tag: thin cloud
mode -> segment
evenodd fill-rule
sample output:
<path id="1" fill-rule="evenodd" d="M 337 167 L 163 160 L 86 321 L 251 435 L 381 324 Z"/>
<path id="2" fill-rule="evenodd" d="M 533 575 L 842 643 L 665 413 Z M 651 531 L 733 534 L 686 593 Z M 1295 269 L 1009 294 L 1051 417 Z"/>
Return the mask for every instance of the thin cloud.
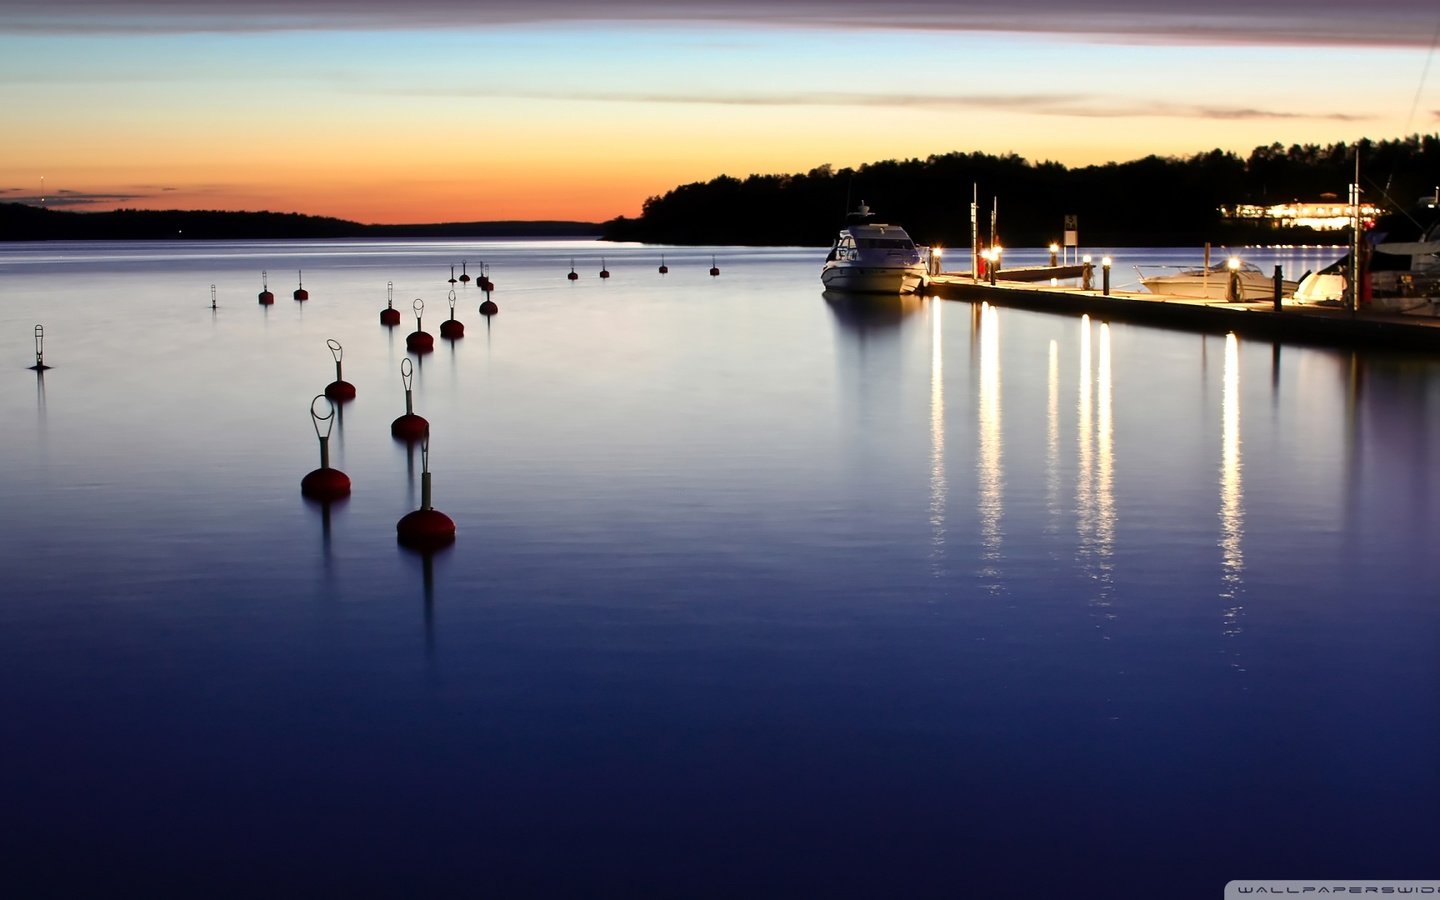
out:
<path id="1" fill-rule="evenodd" d="M 73 207 L 87 207 L 103 204 L 107 205 L 128 203 L 146 199 L 152 195 L 140 192 L 130 193 L 93 193 L 63 190 L 44 194 L 20 194 L 5 197 L 7 202 L 50 208 Z"/>
<path id="2" fill-rule="evenodd" d="M 1035 0 L 1015 9 L 997 11 L 992 0 L 903 0 L 881 4 L 866 0 L 786 0 L 780 3 L 738 2 L 683 4 L 653 0 L 615 0 L 602 4 L 583 0 L 415 0 L 401 5 L 385 0 L 250 0 L 242 8 L 203 0 L 0 0 L 0 33 L 150 33 L 450 29 L 480 30 L 502 26 L 593 23 L 693 25 L 720 23 L 739 26 L 1023 33 L 1128 42 L 1324 46 L 1431 46 L 1440 14 L 1432 0 L 1387 0 L 1383 4 L 1364 5 L 1345 0 L 1208 0 L 1199 11 L 1192 5 L 1163 6 L 1151 0 Z"/>
<path id="3" fill-rule="evenodd" d="M 422 89 L 396 92 L 412 96 L 487 98 L 589 102 L 766 107 L 848 107 L 898 109 L 921 109 L 946 112 L 996 110 L 1059 117 L 1094 118 L 1187 118 L 1239 120 L 1304 120 L 1350 122 L 1368 121 L 1368 117 L 1339 113 L 1312 114 L 1247 107 L 1177 104 L 1148 100 L 1119 102 L 1102 97 L 1080 94 L 948 94 L 872 94 L 837 92 L 811 92 L 764 94 L 670 94 L 654 92 L 512 92 L 484 89 L 475 91 Z"/>

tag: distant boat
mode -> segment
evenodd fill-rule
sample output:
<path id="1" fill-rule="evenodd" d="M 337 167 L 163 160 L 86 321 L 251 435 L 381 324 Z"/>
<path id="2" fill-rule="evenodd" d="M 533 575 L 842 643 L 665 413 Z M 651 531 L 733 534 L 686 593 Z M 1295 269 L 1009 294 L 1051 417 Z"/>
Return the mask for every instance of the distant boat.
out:
<path id="1" fill-rule="evenodd" d="M 1233 270 L 1231 262 L 1222 262 L 1207 267 L 1203 266 L 1182 269 L 1176 272 L 1157 275 L 1147 275 L 1137 266 L 1141 282 L 1150 292 L 1170 296 L 1214 300 L 1262 300 L 1274 298 L 1274 278 L 1251 263 L 1235 261 Z M 1298 285 L 1296 281 L 1282 280 L 1281 296 L 1293 295 Z M 1240 295 L 1234 298 L 1229 297 L 1232 272 L 1238 276 Z"/>
<path id="2" fill-rule="evenodd" d="M 900 295 L 913 293 L 924 285 L 927 275 L 926 265 L 918 248 L 902 227 L 874 221 L 874 214 L 862 202 L 857 211 L 848 215 L 845 227 L 841 229 L 822 267 L 821 280 L 827 290 L 836 291 Z"/>

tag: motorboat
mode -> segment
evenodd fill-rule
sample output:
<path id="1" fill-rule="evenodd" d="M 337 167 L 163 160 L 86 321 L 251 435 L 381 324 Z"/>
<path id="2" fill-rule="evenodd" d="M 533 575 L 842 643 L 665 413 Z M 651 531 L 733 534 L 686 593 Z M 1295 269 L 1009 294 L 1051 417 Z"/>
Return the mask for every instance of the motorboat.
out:
<path id="1" fill-rule="evenodd" d="M 1206 267 L 1202 266 L 1156 275 L 1148 275 L 1137 266 L 1141 282 L 1150 292 L 1170 296 L 1214 300 L 1261 300 L 1272 299 L 1274 295 L 1274 277 L 1264 272 L 1254 264 L 1233 259 Z M 1293 295 L 1298 285 L 1296 281 L 1282 280 L 1281 297 Z M 1239 296 L 1231 296 L 1231 277 L 1238 281 Z"/>
<path id="2" fill-rule="evenodd" d="M 1364 287 L 1360 303 L 1378 311 L 1412 311 L 1422 306 L 1434 312 L 1434 304 L 1440 303 L 1440 198 L 1423 198 L 1410 210 L 1385 216 L 1366 237 L 1368 250 L 1364 255 Z M 1295 302 L 1336 305 L 1347 302 L 1349 298 L 1348 284 L 1354 258 L 1348 253 L 1334 263 L 1304 277 L 1294 295 Z"/>
<path id="3" fill-rule="evenodd" d="M 822 267 L 821 278 L 826 290 L 858 293 L 911 294 L 920 289 L 927 280 L 927 264 L 920 250 L 902 227 L 878 222 L 863 201 L 856 212 L 849 214 L 845 225 L 840 231 Z"/>

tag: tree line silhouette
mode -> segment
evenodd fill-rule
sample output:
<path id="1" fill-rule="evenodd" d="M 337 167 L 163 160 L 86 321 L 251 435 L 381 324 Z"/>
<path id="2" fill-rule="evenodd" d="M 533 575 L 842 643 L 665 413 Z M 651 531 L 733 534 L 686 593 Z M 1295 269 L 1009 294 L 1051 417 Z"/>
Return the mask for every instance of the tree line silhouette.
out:
<path id="1" fill-rule="evenodd" d="M 615 219 L 604 224 L 604 239 L 658 243 L 822 246 L 830 243 L 845 214 L 864 200 L 882 220 L 902 225 L 920 243 L 969 246 L 972 195 L 977 191 L 982 235 L 988 240 L 991 209 L 996 208 L 1000 241 L 1013 246 L 1042 246 L 1061 239 L 1064 216 L 1077 216 L 1081 243 L 1093 246 L 1175 246 L 1205 243 L 1318 243 L 1343 241 L 1341 234 L 1304 228 L 1282 228 L 1225 217 L 1220 208 L 1243 203 L 1267 204 L 1334 198 L 1344 204 L 1359 155 L 1364 200 L 1398 210 L 1433 192 L 1440 177 L 1440 135 L 1416 135 L 1396 140 L 1347 144 L 1256 147 L 1247 158 L 1218 149 L 1184 158 L 1149 156 L 1129 162 L 1070 168 L 1056 162 L 1030 162 L 1019 156 L 958 152 L 918 159 L 892 160 L 839 169 L 825 164 L 802 174 L 730 176 L 684 185 L 645 201 L 640 217 Z"/>

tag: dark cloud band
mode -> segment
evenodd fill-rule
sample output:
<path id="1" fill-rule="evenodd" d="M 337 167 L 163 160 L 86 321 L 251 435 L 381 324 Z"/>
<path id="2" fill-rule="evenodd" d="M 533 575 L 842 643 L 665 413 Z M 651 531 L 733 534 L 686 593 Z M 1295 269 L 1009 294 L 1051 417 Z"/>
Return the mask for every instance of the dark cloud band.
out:
<path id="1" fill-rule="evenodd" d="M 990 0 L 902 0 L 881 4 L 868 0 L 802 0 L 683 3 L 628 0 L 594 3 L 589 0 L 413 0 L 402 5 L 383 0 L 251 0 L 243 5 L 203 0 L 0 0 L 0 33 L 180 33 L 201 31 L 244 32 L 315 30 L 482 29 L 495 26 L 590 22 L 680 24 L 723 23 L 743 27 L 794 27 L 1048 34 L 1134 42 L 1308 46 L 1431 46 L 1440 23 L 1440 8 L 1431 0 L 1388 0 L 1380 4 L 1358 4 L 1348 0 L 1207 0 L 1202 7 L 1162 0 L 1036 0 L 1007 11 Z"/>

